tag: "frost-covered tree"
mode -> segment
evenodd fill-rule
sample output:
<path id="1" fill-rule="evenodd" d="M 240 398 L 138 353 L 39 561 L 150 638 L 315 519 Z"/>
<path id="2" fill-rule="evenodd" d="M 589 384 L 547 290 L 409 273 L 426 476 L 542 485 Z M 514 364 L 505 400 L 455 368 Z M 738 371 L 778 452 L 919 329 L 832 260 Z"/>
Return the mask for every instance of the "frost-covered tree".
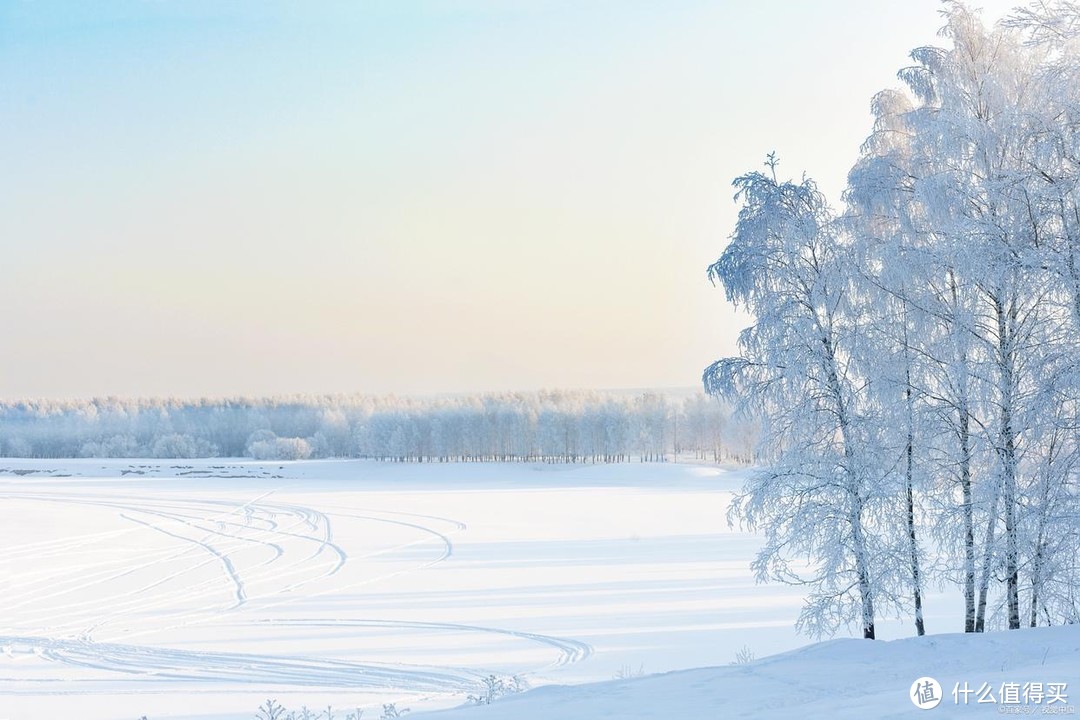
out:
<path id="1" fill-rule="evenodd" d="M 1006 25 L 986 29 L 972 11 L 957 2 L 947 6 L 944 36 L 952 42 L 949 48 L 920 48 L 912 54 L 918 64 L 900 73 L 917 105 L 878 114 L 897 129 L 904 152 L 884 153 L 891 167 L 884 175 L 899 179 L 895 204 L 877 216 L 904 219 L 892 258 L 901 273 L 913 278 L 910 295 L 931 327 L 944 328 L 948 343 L 925 348 L 928 356 L 946 363 L 945 374 L 952 382 L 934 389 L 957 410 L 961 437 L 959 457 L 964 498 L 966 627 L 971 628 L 972 483 L 971 446 L 984 441 L 995 459 L 987 481 L 989 499 L 974 629 L 983 627 L 989 579 L 1000 561 L 1004 578 L 1008 627 L 1020 627 L 1020 582 L 1024 525 L 1021 502 L 1032 476 L 1024 455 L 1058 420 L 1063 406 L 1041 392 L 1060 371 L 1068 343 L 1061 330 L 1069 325 L 1061 282 L 1054 282 L 1044 246 L 1054 216 L 1036 197 L 1046 180 L 1038 165 L 1044 139 L 1056 120 L 1046 115 L 1047 83 L 1046 52 Z M 853 182 L 874 184 L 872 170 Z M 970 438 L 972 420 L 981 439 Z"/>
<path id="2" fill-rule="evenodd" d="M 946 2 L 943 47 L 921 47 L 912 52 L 915 64 L 899 73 L 906 89 L 879 93 L 873 100 L 875 125 L 850 176 L 841 222 L 833 222 L 820 199 L 800 205 L 786 198 L 814 197 L 811 184 L 782 183 L 756 172 L 737 181 L 744 204 L 732 243 L 711 271 L 756 320 L 742 338 L 742 357 L 715 364 L 706 374 L 706 387 L 739 398 L 739 409 L 757 411 L 763 419 L 764 470 L 750 484 L 738 510 L 766 519 L 767 555 L 809 551 L 822 569 L 819 531 L 805 516 L 849 513 L 854 496 L 862 501 L 874 599 L 910 609 L 919 633 L 926 573 L 963 587 L 965 631 L 982 631 L 992 622 L 1008 626 L 1075 621 L 1077 583 L 1080 362 L 1080 194 L 1080 6 L 1070 2 L 1037 3 L 989 29 L 962 3 Z M 827 484 L 811 484 L 822 461 L 842 454 L 851 451 L 846 496 Z M 839 358 L 838 393 L 829 384 L 828 358 Z M 933 558 L 926 545 L 929 529 L 944 554 Z M 775 476 L 800 478 L 802 483 L 776 483 Z M 821 422 L 823 408 L 834 426 Z"/>
<path id="3" fill-rule="evenodd" d="M 510 393 L 446 398 L 414 398 L 351 396 L 207 399 L 190 401 L 98 399 L 86 401 L 0 403 L 0 452 L 8 456 L 72 457 L 177 457 L 242 456 L 278 459 L 293 457 L 359 457 L 398 462 L 463 461 L 542 462 L 624 462 L 640 451 L 646 460 L 662 461 L 674 452 L 673 418 L 684 414 L 680 407 L 700 401 L 704 395 L 685 397 L 650 392 L 648 401 L 629 393 L 544 391 L 536 393 Z M 740 440 L 721 434 L 717 428 L 728 428 L 725 409 L 701 418 L 702 433 L 679 441 L 685 450 L 703 453 L 706 446 L 718 457 L 731 454 Z"/>
<path id="4" fill-rule="evenodd" d="M 745 308 L 755 320 L 739 337 L 740 357 L 721 360 L 706 369 L 705 389 L 734 403 L 738 417 L 760 419 L 762 429 L 761 445 L 770 453 L 765 466 L 754 473 L 732 506 L 733 516 L 765 532 L 765 545 L 753 564 L 759 578 L 806 584 L 811 592 L 799 624 L 814 634 L 831 633 L 839 624 L 856 621 L 866 638 L 874 638 L 879 586 L 878 564 L 885 551 L 871 527 L 882 505 L 874 472 L 872 441 L 863 419 L 867 397 L 859 362 L 864 334 L 862 312 L 845 255 L 845 240 L 825 199 L 811 180 L 778 182 L 775 159 L 770 154 L 769 173 L 752 172 L 735 179 L 736 200 L 742 203 L 736 228 L 720 259 L 708 268 L 710 277 L 723 285 L 729 301 Z M 794 562 L 809 556 L 811 566 L 801 569 Z"/>
<path id="5" fill-rule="evenodd" d="M 218 454 L 218 449 L 206 441 L 195 438 L 187 434 L 172 433 L 154 439 L 152 447 L 152 456 L 156 458 L 198 458 L 213 457 Z"/>

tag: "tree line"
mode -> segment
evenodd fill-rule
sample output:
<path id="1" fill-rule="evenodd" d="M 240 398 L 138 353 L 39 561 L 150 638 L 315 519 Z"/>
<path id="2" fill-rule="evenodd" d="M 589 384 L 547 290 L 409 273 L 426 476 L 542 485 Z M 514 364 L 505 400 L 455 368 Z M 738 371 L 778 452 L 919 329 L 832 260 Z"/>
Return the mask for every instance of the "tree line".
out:
<path id="1" fill-rule="evenodd" d="M 107 398 L 81 401 L 27 401 L 0 404 L 0 453 L 7 457 L 66 458 L 154 457 L 159 458 L 246 457 L 263 460 L 348 457 L 407 462 L 499 461 L 504 462 L 615 462 L 690 459 L 751 463 L 754 428 L 731 425 L 727 404 L 703 394 L 545 391 L 434 398 L 339 396 L 184 400 Z"/>
<path id="2" fill-rule="evenodd" d="M 910 616 L 919 635 L 923 632 L 926 589 L 943 584 L 962 589 L 965 631 L 1080 622 L 1080 162 L 1080 7 L 1071 2 L 1035 3 L 989 28 L 962 2 L 945 5 L 944 47 L 919 47 L 899 76 L 904 89 L 883 91 L 873 98 L 874 125 L 848 178 L 843 210 L 835 211 L 811 179 L 780 181 L 776 156 L 770 155 L 764 172 L 751 172 L 734 180 L 740 210 L 731 241 L 708 273 L 754 320 L 741 337 L 739 356 L 712 364 L 703 375 L 706 389 L 733 402 L 737 417 L 760 421 L 762 464 L 733 506 L 731 518 L 762 530 L 767 542 L 753 565 L 760 579 L 804 584 L 809 592 L 799 625 L 815 635 L 853 623 L 870 639 L 881 614 Z"/>

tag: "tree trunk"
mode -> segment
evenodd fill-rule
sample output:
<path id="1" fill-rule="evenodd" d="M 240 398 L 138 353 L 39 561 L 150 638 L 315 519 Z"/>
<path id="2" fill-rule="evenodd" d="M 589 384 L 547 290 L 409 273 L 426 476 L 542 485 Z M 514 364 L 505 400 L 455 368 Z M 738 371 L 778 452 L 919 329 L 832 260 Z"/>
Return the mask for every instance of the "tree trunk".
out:
<path id="1" fill-rule="evenodd" d="M 914 521 L 914 508 L 913 489 L 909 481 L 907 488 L 907 510 L 911 560 L 911 568 L 913 583 L 915 618 L 916 634 L 922 637 L 925 633 L 922 602 L 920 567 Z"/>
<path id="2" fill-rule="evenodd" d="M 960 481 L 962 496 L 963 537 L 964 547 L 964 574 L 965 632 L 976 632 L 976 591 L 974 513 L 971 471 L 971 446 L 970 423 L 971 417 L 968 399 L 968 382 L 970 375 L 968 368 L 967 353 L 962 344 L 962 340 L 957 339 L 958 364 L 960 373 L 958 380 L 958 439 L 960 447 Z M 950 270 L 949 277 L 953 308 L 955 313 L 959 306 L 959 292 L 954 274 Z"/>
<path id="3" fill-rule="evenodd" d="M 985 613 L 991 572 L 995 535 L 995 528 L 998 520 L 997 513 L 998 504 L 1001 488 L 999 483 L 994 494 L 987 522 L 984 544 L 983 558 L 979 588 L 979 595 L 976 614 L 975 632 L 985 632 Z"/>
<path id="4" fill-rule="evenodd" d="M 1009 629 L 1020 628 L 1018 531 L 1016 514 L 1017 476 L 1016 439 L 1013 424 L 1013 391 L 1015 380 L 1014 374 L 1010 321 L 1015 311 L 1011 308 L 1007 311 L 1000 293 L 995 299 L 995 307 L 997 311 L 999 388 L 1001 411 L 999 437 L 999 448 L 1003 477 L 1002 490 L 1004 507 L 1006 542 L 1005 569 Z"/>
<path id="5" fill-rule="evenodd" d="M 864 504 L 860 486 L 861 482 L 851 441 L 850 423 L 836 368 L 835 353 L 829 335 L 823 331 L 821 339 L 825 353 L 825 370 L 836 407 L 836 412 L 845 461 L 845 471 L 848 477 L 848 492 L 851 497 L 850 521 L 852 532 L 852 553 L 854 557 L 857 584 L 860 596 L 863 633 L 864 639 L 875 639 L 875 613 L 869 560 L 867 556 L 867 544 L 862 519 Z"/>
<path id="6" fill-rule="evenodd" d="M 905 396 L 907 415 L 906 460 L 906 482 L 907 522 L 914 603 L 916 634 L 922 637 L 925 633 L 922 603 L 921 577 L 918 546 L 916 534 L 914 502 L 914 414 L 907 327 L 907 318 L 905 309 L 904 342 L 906 388 Z"/>
<path id="7" fill-rule="evenodd" d="M 873 595 L 866 552 L 866 543 L 862 521 L 862 500 L 856 495 L 851 518 L 853 537 L 855 566 L 861 604 L 863 635 L 864 639 L 875 639 L 875 613 L 873 601 Z"/>
<path id="8" fill-rule="evenodd" d="M 964 537 L 964 574 L 965 632 L 976 632 L 975 605 L 975 557 L 974 514 L 971 475 L 971 464 L 969 420 L 965 397 L 961 403 L 960 418 L 960 446 L 961 454 L 960 477 L 963 502 L 962 506 Z"/>

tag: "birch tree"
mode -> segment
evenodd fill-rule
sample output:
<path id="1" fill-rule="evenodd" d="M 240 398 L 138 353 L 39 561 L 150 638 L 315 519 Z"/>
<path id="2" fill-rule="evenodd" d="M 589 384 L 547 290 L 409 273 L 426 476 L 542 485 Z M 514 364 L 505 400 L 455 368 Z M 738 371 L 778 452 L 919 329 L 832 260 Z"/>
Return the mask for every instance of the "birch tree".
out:
<path id="1" fill-rule="evenodd" d="M 857 298 L 853 298 L 839 228 L 825 199 L 811 180 L 778 182 L 776 158 L 770 154 L 767 173 L 752 172 L 735 179 L 736 199 L 741 205 L 736 228 L 725 251 L 709 269 L 709 277 L 722 284 L 729 300 L 752 314 L 755 322 L 739 336 L 740 356 L 717 361 L 703 374 L 707 391 L 729 398 L 744 421 L 752 418 L 762 423 L 761 447 L 768 457 L 765 467 L 755 472 L 732 506 L 732 517 L 765 532 L 765 545 L 752 565 L 759 579 L 806 585 L 811 593 L 799 620 L 800 627 L 816 635 L 831 633 L 841 624 L 858 623 L 865 638 L 875 638 L 877 589 L 876 561 L 885 552 L 871 527 L 880 504 L 869 471 L 867 437 L 860 417 L 865 392 L 856 362 L 861 331 Z M 813 560 L 807 567 L 797 562 L 800 556 Z"/>

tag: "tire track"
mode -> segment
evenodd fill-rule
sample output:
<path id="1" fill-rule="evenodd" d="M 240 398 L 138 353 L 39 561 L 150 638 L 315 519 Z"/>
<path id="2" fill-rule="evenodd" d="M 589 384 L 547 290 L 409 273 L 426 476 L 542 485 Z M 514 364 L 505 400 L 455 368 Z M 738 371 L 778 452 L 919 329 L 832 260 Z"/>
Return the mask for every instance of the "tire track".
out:
<path id="1" fill-rule="evenodd" d="M 125 644 L 92 642 L 39 637 L 0 636 L 0 648 L 11 653 L 31 653 L 58 663 L 134 676 L 139 678 L 278 686 L 282 685 L 359 690 L 407 690 L 419 692 L 458 693 L 472 690 L 482 676 L 479 672 L 436 666 L 348 662 L 324 659 L 239 653 L 192 651 Z"/>
<path id="2" fill-rule="evenodd" d="M 483 626 L 436 622 L 357 619 L 268 619 L 257 623 L 278 627 L 310 627 L 343 628 L 349 627 L 447 631 L 480 633 L 506 636 L 524 640 L 554 648 L 560 653 L 556 660 L 538 671 L 561 667 L 582 661 L 593 655 L 594 648 L 586 642 L 535 633 Z"/>
<path id="3" fill-rule="evenodd" d="M 273 602 L 274 596 L 291 593 L 303 586 L 337 573 L 350 558 L 334 541 L 330 516 L 297 504 L 257 502 L 267 494 L 239 506 L 223 501 L 167 502 L 151 498 L 139 505 L 98 496 L 82 498 L 21 493 L 20 499 L 115 508 L 124 520 L 193 545 L 210 556 L 206 561 L 180 569 L 121 596 L 104 597 L 89 607 L 82 596 L 70 603 L 49 608 L 54 616 L 57 611 L 76 610 L 78 616 L 92 615 L 96 607 L 106 613 L 74 634 L 86 638 L 106 624 L 134 613 L 145 613 L 157 607 L 179 607 L 172 623 L 155 622 L 152 629 L 124 633 L 125 639 L 163 630 L 171 630 L 216 619 L 222 605 L 183 608 L 187 604 L 217 595 L 221 586 L 211 580 L 201 582 L 180 593 L 172 592 L 145 599 L 138 595 L 212 563 L 220 564 L 233 590 L 233 601 L 225 610 L 236 610 L 250 600 L 271 601 L 267 607 L 277 607 L 304 598 L 292 597 Z M 208 534 L 201 539 L 186 537 L 166 528 L 175 522 L 201 531 L 281 548 L 279 544 L 256 540 L 261 536 L 283 541 L 290 538 L 317 544 L 306 556 L 283 570 L 276 563 L 265 561 L 253 567 L 267 566 L 264 572 L 251 574 L 251 566 L 236 566 L 229 556 L 236 548 L 213 542 Z M 29 589 L 20 594 L 28 599 L 7 609 L 30 605 L 37 608 L 42 600 L 78 593 L 133 573 L 190 556 L 191 549 L 167 554 L 160 551 L 143 556 L 147 561 L 118 571 L 110 561 L 104 571 L 88 575 L 65 568 L 52 578 L 59 581 L 71 579 L 74 585 L 49 585 L 52 591 L 43 593 Z M 303 597 L 313 597 L 376 582 L 431 566 L 452 556 L 453 546 L 447 535 L 425 525 L 368 514 L 331 513 L 334 516 L 413 529 L 428 537 L 354 557 L 361 560 L 394 554 L 400 550 L 437 540 L 444 548 L 438 557 L 412 567 L 370 577 Z M 307 574 L 316 569 L 310 561 L 329 548 L 335 552 L 334 562 L 314 577 L 304 577 L 253 597 L 248 581 L 281 580 L 292 575 Z M 209 522 L 228 517 L 242 511 L 247 528 L 254 516 L 265 528 L 254 536 L 238 537 L 222 528 L 209 528 L 197 521 Z M 452 525 L 457 532 L 466 525 L 450 519 L 379 510 L 380 514 L 438 520 Z M 200 508 L 227 505 L 225 513 L 199 513 Z M 161 523 L 143 521 L 127 513 L 138 513 L 166 521 Z M 277 518 L 284 514 L 297 520 L 283 529 Z M 321 532 L 309 535 L 292 532 L 299 525 Z M 50 625 L 49 633 L 63 632 L 63 626 Z M 50 584 L 49 576 L 32 584 Z"/>
<path id="4" fill-rule="evenodd" d="M 198 545 L 215 557 L 221 564 L 227 576 L 234 587 L 234 592 L 236 599 L 236 604 L 230 609 L 234 609 L 244 604 L 247 599 L 244 583 L 227 553 L 223 553 L 212 545 L 203 541 L 195 540 L 173 533 L 161 527 L 121 514 L 121 518 L 140 524 L 165 535 Z"/>
<path id="5" fill-rule="evenodd" d="M 330 628 L 359 637 L 363 628 L 502 636 L 554 650 L 555 659 L 533 673 L 587 660 L 595 650 L 582 641 L 516 630 L 454 623 L 368 619 L 262 619 L 243 621 L 255 608 L 259 613 L 428 569 L 454 556 L 453 535 L 467 530 L 465 523 L 450 518 L 388 510 L 334 505 L 332 512 L 288 502 L 262 502 L 272 491 L 240 505 L 228 501 L 96 495 L 82 496 L 21 493 L 3 496 L 24 500 L 110 508 L 134 527 L 22 545 L 0 553 L 0 559 L 19 560 L 71 555 L 72 551 L 109 541 L 135 530 L 150 531 L 183 543 L 183 547 L 141 551 L 135 558 L 126 557 L 81 565 L 74 579 L 70 567 L 37 576 L 30 586 L 54 584 L 52 593 L 43 597 L 27 587 L 22 594 L 38 600 L 81 594 L 91 588 L 109 589 L 112 582 L 136 573 L 168 568 L 132 591 L 96 594 L 95 602 L 77 601 L 43 609 L 47 614 L 75 608 L 74 617 L 49 629 L 49 638 L 17 633 L 0 636 L 0 652 L 32 652 L 52 662 L 141 678 L 275 686 L 281 685 L 452 694 L 475 692 L 479 681 L 489 673 L 465 668 L 373 662 L 349 662 L 318 658 L 175 649 L 125 642 L 140 637 L 221 620 L 221 611 L 244 613 L 227 626 Z M 379 524 L 417 533 L 418 539 L 352 556 L 334 540 L 336 519 Z M 405 567 L 358 578 L 343 577 L 324 587 L 293 594 L 297 589 L 337 575 L 350 561 L 376 559 L 435 542 L 438 555 L 425 561 L 426 552 Z M 167 584 L 214 564 L 222 568 L 218 577 L 186 586 L 182 592 L 169 591 Z M 109 642 L 91 637 L 107 625 L 121 625 L 125 643 Z M 77 638 L 56 636 L 76 623 L 85 628 Z M 251 561 L 254 547 L 268 549 L 273 556 L 258 562 Z M 231 590 L 231 605 L 221 607 L 222 578 Z M 272 580 L 275 587 L 262 593 L 255 588 Z M 218 603 L 205 602 L 216 595 Z"/>

